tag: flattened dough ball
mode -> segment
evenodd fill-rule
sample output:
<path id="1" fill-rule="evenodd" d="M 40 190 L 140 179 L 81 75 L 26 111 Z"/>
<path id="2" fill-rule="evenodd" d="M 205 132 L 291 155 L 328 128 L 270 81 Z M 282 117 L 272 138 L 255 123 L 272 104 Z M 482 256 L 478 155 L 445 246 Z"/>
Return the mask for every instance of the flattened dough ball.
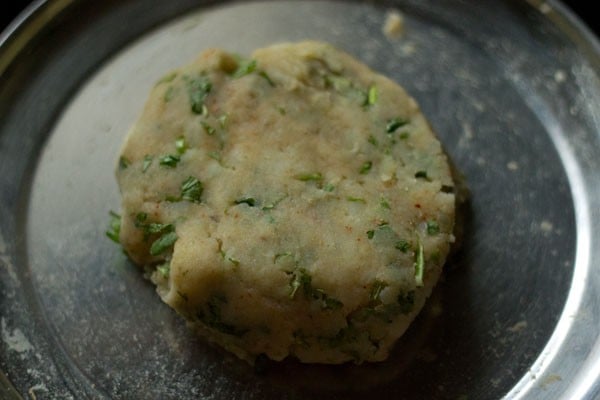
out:
<path id="1" fill-rule="evenodd" d="M 218 49 L 204 51 L 196 61 L 164 76 L 153 89 L 141 116 L 131 130 L 123 147 L 117 174 L 122 197 L 122 221 L 120 241 L 134 262 L 150 268 L 160 297 L 190 322 L 202 335 L 249 361 L 262 354 L 277 361 L 289 356 L 311 363 L 382 361 L 422 307 L 438 279 L 453 237 L 455 198 L 448 160 L 415 101 L 397 84 L 328 44 L 309 41 L 276 45 L 255 51 L 246 61 Z"/>

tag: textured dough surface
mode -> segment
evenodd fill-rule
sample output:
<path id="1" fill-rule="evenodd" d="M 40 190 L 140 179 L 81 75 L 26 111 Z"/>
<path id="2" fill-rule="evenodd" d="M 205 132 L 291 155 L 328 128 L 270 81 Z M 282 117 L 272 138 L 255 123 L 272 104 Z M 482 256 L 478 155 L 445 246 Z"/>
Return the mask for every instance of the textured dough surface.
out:
<path id="1" fill-rule="evenodd" d="M 250 362 L 261 353 L 277 361 L 291 355 L 303 362 L 333 363 L 383 360 L 422 307 L 438 279 L 453 237 L 455 198 L 448 160 L 415 101 L 401 87 L 339 50 L 320 42 L 285 43 L 257 50 L 247 61 L 217 49 L 204 51 L 195 62 L 166 75 L 154 86 L 141 116 L 131 130 L 123 147 L 117 175 L 122 197 L 122 221 L 120 241 L 133 261 L 150 269 L 160 297 L 203 335 Z"/>

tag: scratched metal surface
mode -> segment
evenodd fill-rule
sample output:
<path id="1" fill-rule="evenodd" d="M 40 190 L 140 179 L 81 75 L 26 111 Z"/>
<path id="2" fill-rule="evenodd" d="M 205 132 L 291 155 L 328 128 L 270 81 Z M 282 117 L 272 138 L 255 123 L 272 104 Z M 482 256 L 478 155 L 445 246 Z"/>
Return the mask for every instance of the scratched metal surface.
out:
<path id="1" fill-rule="evenodd" d="M 552 398 L 595 398 L 599 395 L 600 263 L 600 181 L 600 54 L 597 40 L 556 2 L 491 1 L 283 2 L 223 2 L 139 0 L 92 2 L 60 0 L 43 3 L 25 22 L 4 38 L 0 50 L 0 355 L 0 397 L 61 398 L 184 399 L 427 398 L 431 399 Z M 109 209 L 118 209 L 119 195 L 113 173 L 114 160 L 127 129 L 137 116 L 150 87 L 167 69 L 186 63 L 203 49 L 213 45 L 242 53 L 273 42 L 308 38 L 325 40 L 345 50 L 401 84 L 417 99 L 471 189 L 463 249 L 450 261 L 444 278 L 420 317 L 400 341 L 388 361 L 372 365 L 310 366 L 290 362 L 269 363 L 259 371 L 192 336 L 178 316 L 160 302 L 151 285 L 104 235 Z M 399 39 L 386 38 L 381 29 L 387 11 L 396 6 L 405 16 L 405 34 Z"/>

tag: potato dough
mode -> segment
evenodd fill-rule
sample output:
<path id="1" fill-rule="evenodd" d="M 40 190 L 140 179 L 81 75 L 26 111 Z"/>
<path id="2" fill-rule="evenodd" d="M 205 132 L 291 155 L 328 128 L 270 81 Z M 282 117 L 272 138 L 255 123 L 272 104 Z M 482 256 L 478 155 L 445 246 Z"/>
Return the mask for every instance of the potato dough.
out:
<path id="1" fill-rule="evenodd" d="M 415 101 L 397 84 L 328 44 L 311 41 L 276 45 L 255 51 L 249 60 L 215 49 L 204 51 L 196 61 L 163 77 L 153 88 L 141 117 L 130 131 L 122 151 L 117 174 L 122 197 L 122 221 L 120 241 L 133 261 L 146 267 L 162 299 L 183 316 L 202 335 L 251 362 L 261 353 L 276 361 L 291 356 L 308 363 L 382 361 L 422 307 L 438 279 L 453 238 L 455 195 L 447 158 Z"/>

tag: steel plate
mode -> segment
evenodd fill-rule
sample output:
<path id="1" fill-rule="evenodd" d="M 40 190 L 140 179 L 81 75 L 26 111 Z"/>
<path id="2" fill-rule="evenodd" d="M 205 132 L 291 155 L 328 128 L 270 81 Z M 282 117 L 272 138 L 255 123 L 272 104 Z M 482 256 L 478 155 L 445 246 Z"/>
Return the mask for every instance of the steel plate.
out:
<path id="1" fill-rule="evenodd" d="M 320 1 L 235 2 L 137 0 L 101 1 L 57 0 L 37 3 L 20 24 L 14 24 L 0 39 L 0 363 L 0 398 L 230 399 L 406 398 L 423 399 L 594 399 L 600 396 L 600 94 L 600 47 L 597 40 L 558 2 L 409 0 L 380 2 Z M 418 100 L 471 189 L 463 248 L 449 263 L 445 277 L 419 318 L 397 345 L 389 360 L 380 364 L 331 366 L 300 365 L 294 362 L 266 363 L 257 370 L 192 336 L 181 319 L 158 299 L 152 286 L 104 234 L 110 209 L 119 209 L 119 195 L 112 168 L 120 145 L 156 79 L 169 69 L 192 60 L 204 48 L 215 46 L 241 53 L 276 42 L 309 38 L 329 41 L 399 82 Z M 405 35 L 394 40 L 381 33 L 389 9 L 400 9 L 405 19 Z"/>

